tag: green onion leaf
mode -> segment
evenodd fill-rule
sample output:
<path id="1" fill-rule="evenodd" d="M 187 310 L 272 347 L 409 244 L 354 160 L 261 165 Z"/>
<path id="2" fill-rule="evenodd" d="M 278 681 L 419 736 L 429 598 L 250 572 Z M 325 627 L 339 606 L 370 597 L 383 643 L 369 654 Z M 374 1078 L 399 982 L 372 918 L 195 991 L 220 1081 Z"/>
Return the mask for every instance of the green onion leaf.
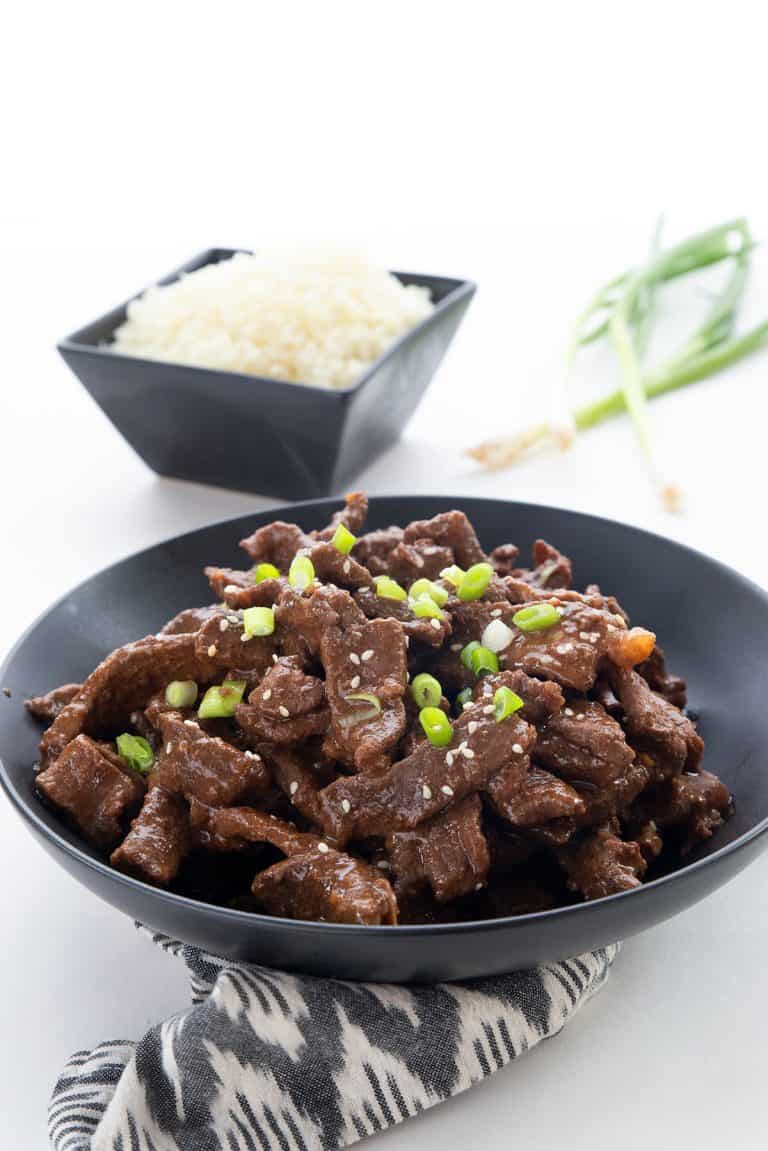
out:
<path id="1" fill-rule="evenodd" d="M 473 696 L 472 688 L 465 688 L 457 694 L 455 702 L 456 713 L 460 715 L 463 712 L 465 704 L 472 702 Z"/>
<path id="2" fill-rule="evenodd" d="M 258 584 L 268 579 L 275 579 L 280 578 L 280 573 L 277 567 L 270 563 L 258 563 L 254 568 L 252 574 L 254 582 Z"/>
<path id="3" fill-rule="evenodd" d="M 499 670 L 499 661 L 497 655 L 488 649 L 479 645 L 472 651 L 471 658 L 471 666 L 474 673 L 478 676 L 488 673 L 497 673 Z"/>
<path id="4" fill-rule="evenodd" d="M 412 599 L 417 600 L 425 596 L 430 598 L 440 607 L 444 606 L 448 598 L 448 594 L 447 590 L 431 580 L 425 578 L 421 578 L 413 583 L 409 590 L 409 594 Z"/>
<path id="5" fill-rule="evenodd" d="M 338 722 L 342 728 L 347 729 L 376 718 L 380 715 L 382 708 L 380 699 L 376 694 L 368 692 L 349 693 L 344 697 L 345 701 L 361 701 L 369 704 L 368 708 L 356 708 L 351 714 L 343 715 Z"/>
<path id="6" fill-rule="evenodd" d="M 524 701 L 513 691 L 506 686 L 502 686 L 495 691 L 493 698 L 494 708 L 494 717 L 496 722 L 500 722 L 521 709 L 524 705 Z"/>
<path id="7" fill-rule="evenodd" d="M 490 563 L 482 562 L 470 567 L 465 574 L 458 588 L 458 597 L 463 601 L 470 601 L 480 598 L 487 589 L 494 571 Z"/>
<path id="8" fill-rule="evenodd" d="M 144 774 L 148 773 L 154 764 L 154 752 L 147 740 L 142 737 L 126 733 L 117 736 L 116 743 L 118 754 L 126 761 L 131 768 Z"/>
<path id="9" fill-rule="evenodd" d="M 442 698 L 442 688 L 438 680 L 428 673 L 421 673 L 415 677 L 410 686 L 411 693 L 413 698 L 420 708 L 429 707 L 438 707 Z"/>
<path id="10" fill-rule="evenodd" d="M 298 591 L 302 592 L 311 586 L 315 577 L 315 571 L 312 563 L 308 556 L 302 555 L 297 555 L 293 560 L 289 569 L 289 582 L 291 587 Z"/>
<path id="11" fill-rule="evenodd" d="M 242 700 L 246 687 L 246 681 L 225 680 L 222 684 L 208 688 L 198 708 L 198 716 L 202 719 L 228 718 L 233 716 L 237 706 Z"/>
<path id="12" fill-rule="evenodd" d="M 392 578 L 385 575 L 373 577 L 376 587 L 376 595 L 382 598 L 398 601 L 406 601 L 408 597 L 407 593 L 403 587 Z"/>
<path id="13" fill-rule="evenodd" d="M 523 632 L 533 632 L 550 628 L 559 622 L 560 616 L 556 608 L 551 603 L 533 603 L 516 612 L 513 617 L 513 623 Z"/>
<path id="14" fill-rule="evenodd" d="M 419 720 L 429 742 L 436 747 L 444 747 L 451 743 L 453 732 L 449 719 L 441 709 L 433 706 L 422 708 L 419 714 Z"/>
<path id="15" fill-rule="evenodd" d="M 478 641 L 474 640 L 465 645 L 460 654 L 460 658 L 462 663 L 468 670 L 472 670 L 472 655 L 475 650 L 481 647 L 481 645 Z"/>
<path id="16" fill-rule="evenodd" d="M 441 620 L 444 618 L 442 612 L 433 599 L 429 596 L 423 596 L 414 601 L 412 600 L 410 605 L 413 613 L 417 618 L 428 618 Z"/>
<path id="17" fill-rule="evenodd" d="M 345 525 L 339 524 L 336 528 L 331 541 L 332 545 L 343 555 L 348 555 L 351 551 L 357 541 L 357 537 L 347 529 Z"/>
<path id="18" fill-rule="evenodd" d="M 454 564 L 447 567 L 441 570 L 440 577 L 450 583 L 456 588 L 460 587 L 462 581 L 466 572 L 458 566 Z"/>
<path id="19" fill-rule="evenodd" d="M 275 629 L 275 622 L 274 609 L 270 607 L 261 607 L 257 606 L 244 609 L 243 613 L 244 635 L 250 637 L 260 637 L 272 635 Z"/>
<path id="20" fill-rule="evenodd" d="M 193 681 L 173 681 L 166 686 L 165 693 L 165 698 L 166 702 L 170 707 L 180 709 L 193 707 L 197 699 L 198 693 L 198 685 Z"/>

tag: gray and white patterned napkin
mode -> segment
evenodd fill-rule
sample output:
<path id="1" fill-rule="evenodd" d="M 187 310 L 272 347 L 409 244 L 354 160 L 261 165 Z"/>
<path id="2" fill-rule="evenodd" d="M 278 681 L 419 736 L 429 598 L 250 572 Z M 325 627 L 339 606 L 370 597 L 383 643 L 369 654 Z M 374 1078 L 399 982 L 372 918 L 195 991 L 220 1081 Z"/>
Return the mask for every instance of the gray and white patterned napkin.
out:
<path id="1" fill-rule="evenodd" d="M 191 975 L 192 1007 L 150 1029 L 138 1042 L 110 1041 L 72 1055 L 55 1087 L 49 1109 L 49 1131 L 54 1151 L 335 1151 L 397 1123 L 463 1091 L 558 1032 L 605 982 L 619 946 L 615 945 L 556 964 L 485 979 L 433 986 L 365 984 L 293 975 L 221 959 L 155 933 L 152 940 L 185 962 Z"/>

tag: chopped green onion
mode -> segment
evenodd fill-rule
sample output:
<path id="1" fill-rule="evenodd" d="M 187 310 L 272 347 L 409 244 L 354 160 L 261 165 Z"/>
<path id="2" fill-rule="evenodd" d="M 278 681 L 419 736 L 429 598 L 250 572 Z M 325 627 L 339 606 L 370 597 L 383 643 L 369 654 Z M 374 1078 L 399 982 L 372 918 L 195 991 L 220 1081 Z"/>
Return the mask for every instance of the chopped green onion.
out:
<path id="1" fill-rule="evenodd" d="M 415 600 L 411 600 L 411 609 L 417 618 L 444 619 L 443 614 L 438 606 L 430 596 L 423 596 Z"/>
<path id="2" fill-rule="evenodd" d="M 494 717 L 496 722 L 500 722 L 521 709 L 524 705 L 524 701 L 513 691 L 505 686 L 500 686 L 493 695 L 494 711 Z"/>
<path id="3" fill-rule="evenodd" d="M 479 645 L 472 651 L 471 658 L 471 666 L 474 673 L 478 676 L 485 673 L 497 673 L 499 670 L 499 663 L 497 655 L 488 649 Z"/>
<path id="4" fill-rule="evenodd" d="M 458 595 L 461 600 L 468 601 L 480 598 L 485 592 L 488 587 L 494 569 L 489 563 L 481 562 L 474 565 L 467 570 L 458 588 Z"/>
<path id="5" fill-rule="evenodd" d="M 456 589 L 460 586 L 465 574 L 464 570 L 454 564 L 442 569 L 440 573 L 441 578 L 452 584 Z"/>
<path id="6" fill-rule="evenodd" d="M 397 601 L 406 601 L 408 597 L 405 589 L 401 587 L 399 583 L 386 575 L 374 577 L 377 596 Z"/>
<path id="7" fill-rule="evenodd" d="M 368 692 L 359 692 L 350 694 L 344 697 L 345 701 L 360 701 L 367 702 L 370 706 L 364 709 L 357 709 L 350 715 L 342 716 L 339 722 L 342 728 L 349 728 L 378 717 L 382 710 L 380 698 L 375 694 Z"/>
<path id="8" fill-rule="evenodd" d="M 189 708 L 195 705 L 198 694 L 198 685 L 193 681 L 173 681 L 167 685 L 165 692 L 165 698 L 166 702 L 170 707 L 177 708 Z"/>
<path id="9" fill-rule="evenodd" d="M 422 709 L 419 714 L 419 720 L 428 740 L 433 746 L 440 747 L 446 746 L 452 741 L 453 731 L 449 719 L 440 708 L 429 706 Z"/>
<path id="10" fill-rule="evenodd" d="M 315 571 L 312 563 L 308 556 L 302 555 L 297 555 L 293 560 L 289 569 L 289 582 L 291 587 L 302 592 L 312 585 L 315 576 Z"/>
<path id="11" fill-rule="evenodd" d="M 254 582 L 258 584 L 268 579 L 275 579 L 280 578 L 280 572 L 273 564 L 264 562 L 256 565 L 253 570 L 252 574 Z"/>
<path id="12" fill-rule="evenodd" d="M 357 537 L 346 528 L 346 526 L 340 523 L 336 528 L 331 541 L 332 545 L 343 555 L 348 555 L 351 551 L 357 541 Z"/>
<path id="13" fill-rule="evenodd" d="M 234 715 L 236 707 L 242 700 L 246 685 L 246 681 L 225 680 L 222 684 L 208 688 L 198 708 L 198 715 L 201 719 L 228 718 Z"/>
<path id="14" fill-rule="evenodd" d="M 462 663 L 467 669 L 472 670 L 472 656 L 475 650 L 481 647 L 481 644 L 474 639 L 463 648 L 460 654 L 460 658 Z"/>
<path id="15" fill-rule="evenodd" d="M 518 610 L 513 617 L 513 623 L 524 632 L 532 632 L 550 628 L 559 622 L 560 616 L 556 608 L 550 603 L 535 603 Z"/>
<path id="16" fill-rule="evenodd" d="M 428 673 L 421 673 L 415 677 L 411 684 L 410 690 L 413 698 L 420 708 L 429 707 L 438 707 L 442 698 L 442 688 L 438 680 Z"/>
<path id="17" fill-rule="evenodd" d="M 456 710 L 459 715 L 463 712 L 465 704 L 472 702 L 473 696 L 472 688 L 465 688 L 457 694 L 455 702 Z"/>
<path id="18" fill-rule="evenodd" d="M 448 598 L 448 593 L 445 588 L 426 578 L 422 578 L 412 583 L 409 593 L 410 597 L 415 600 L 428 596 L 440 607 L 444 606 Z"/>
<path id="19" fill-rule="evenodd" d="M 261 607 L 257 606 L 244 609 L 243 613 L 244 635 L 250 637 L 260 637 L 272 635 L 275 629 L 275 622 L 274 609 L 270 607 Z"/>
<path id="20" fill-rule="evenodd" d="M 144 774 L 148 773 L 154 764 L 154 752 L 147 740 L 139 736 L 123 733 L 117 737 L 116 742 L 118 754 L 127 762 L 130 767 Z"/>

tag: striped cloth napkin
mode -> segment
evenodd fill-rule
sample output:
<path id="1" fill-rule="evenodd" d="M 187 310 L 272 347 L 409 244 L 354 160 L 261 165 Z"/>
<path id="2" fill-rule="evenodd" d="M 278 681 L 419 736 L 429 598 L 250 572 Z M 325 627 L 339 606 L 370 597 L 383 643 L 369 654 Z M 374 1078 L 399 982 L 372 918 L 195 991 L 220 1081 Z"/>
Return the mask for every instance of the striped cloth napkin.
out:
<path id="1" fill-rule="evenodd" d="M 191 977 L 192 1007 L 150 1029 L 138 1042 L 114 1040 L 72 1055 L 54 1089 L 49 1110 L 49 1133 L 56 1151 L 334 1151 L 395 1124 L 469 1088 L 546 1039 L 556 1034 L 604 983 L 618 950 L 618 944 L 560 963 L 485 979 L 433 986 L 365 984 L 294 975 L 224 960 L 158 934 L 150 935 L 154 942 L 185 962 Z"/>

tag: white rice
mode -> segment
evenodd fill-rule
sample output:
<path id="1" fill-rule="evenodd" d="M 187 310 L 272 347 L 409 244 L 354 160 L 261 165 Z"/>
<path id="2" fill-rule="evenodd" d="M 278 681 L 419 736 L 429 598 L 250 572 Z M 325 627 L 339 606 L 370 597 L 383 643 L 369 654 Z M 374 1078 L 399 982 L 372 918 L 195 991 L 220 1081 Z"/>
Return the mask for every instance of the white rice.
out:
<path id="1" fill-rule="evenodd" d="M 397 338 L 427 316 L 433 309 L 427 288 L 402 285 L 394 276 L 349 253 L 276 253 L 241 255 L 187 274 L 171 285 L 151 288 L 129 305 L 127 321 L 115 332 L 114 349 L 122 353 L 151 359 L 233 371 L 332 388 L 349 387 Z"/>

